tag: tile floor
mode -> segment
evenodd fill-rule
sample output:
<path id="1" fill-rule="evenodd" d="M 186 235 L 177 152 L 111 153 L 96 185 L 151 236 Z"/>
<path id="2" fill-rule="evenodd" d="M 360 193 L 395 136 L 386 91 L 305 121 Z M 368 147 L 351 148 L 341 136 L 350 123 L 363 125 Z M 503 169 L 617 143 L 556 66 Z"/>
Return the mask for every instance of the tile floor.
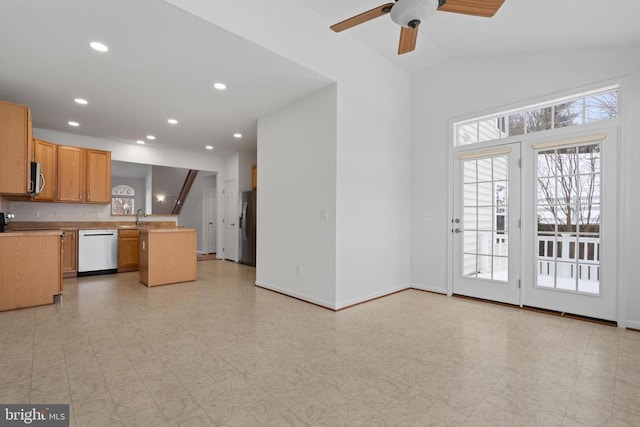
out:
<path id="1" fill-rule="evenodd" d="M 463 299 L 410 290 L 336 313 L 252 286 L 255 269 L 224 261 L 199 262 L 197 282 L 148 289 L 137 282 L 137 273 L 64 280 L 64 296 L 56 305 L 0 313 L 0 403 L 71 403 L 72 425 L 137 426 L 302 426 L 555 425 L 640 426 L 640 333 Z"/>

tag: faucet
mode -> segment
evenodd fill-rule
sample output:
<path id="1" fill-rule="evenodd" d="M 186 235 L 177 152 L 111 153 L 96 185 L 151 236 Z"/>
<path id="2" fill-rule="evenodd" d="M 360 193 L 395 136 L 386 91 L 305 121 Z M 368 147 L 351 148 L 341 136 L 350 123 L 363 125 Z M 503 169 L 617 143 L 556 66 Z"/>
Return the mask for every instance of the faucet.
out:
<path id="1" fill-rule="evenodd" d="M 136 226 L 139 226 L 141 221 L 139 216 L 142 211 L 143 217 L 146 217 L 145 209 L 141 208 L 137 210 L 136 215 Z"/>

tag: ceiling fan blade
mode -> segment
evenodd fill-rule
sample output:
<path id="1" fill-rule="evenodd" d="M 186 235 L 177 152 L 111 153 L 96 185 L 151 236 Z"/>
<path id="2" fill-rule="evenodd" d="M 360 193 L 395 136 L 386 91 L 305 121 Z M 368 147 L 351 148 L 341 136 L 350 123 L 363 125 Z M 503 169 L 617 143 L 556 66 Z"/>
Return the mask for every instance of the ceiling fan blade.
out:
<path id="1" fill-rule="evenodd" d="M 336 32 L 340 32 L 373 19 L 384 15 L 389 13 L 391 9 L 396 3 L 388 3 L 378 7 L 365 12 L 347 19 L 331 26 L 330 29 Z"/>
<path id="2" fill-rule="evenodd" d="M 398 55 L 401 55 L 410 52 L 414 50 L 416 46 L 417 37 L 418 33 L 418 26 L 414 27 L 415 28 L 401 27 L 400 40 L 398 50 Z"/>
<path id="3" fill-rule="evenodd" d="M 443 11 L 455 13 L 471 15 L 483 17 L 492 17 L 498 10 L 501 7 L 505 0 L 447 0 L 445 4 L 437 9 Z"/>

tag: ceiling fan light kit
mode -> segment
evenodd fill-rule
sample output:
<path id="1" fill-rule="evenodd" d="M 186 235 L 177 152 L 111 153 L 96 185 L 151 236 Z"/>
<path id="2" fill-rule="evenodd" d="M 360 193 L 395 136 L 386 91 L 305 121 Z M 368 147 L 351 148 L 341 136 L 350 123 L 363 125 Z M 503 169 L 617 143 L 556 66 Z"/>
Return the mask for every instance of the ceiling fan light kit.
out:
<path id="1" fill-rule="evenodd" d="M 395 0 L 397 3 L 388 3 L 342 21 L 330 27 L 334 32 L 340 32 L 378 17 L 389 14 L 393 22 L 401 26 L 400 41 L 398 51 L 399 55 L 415 50 L 417 38 L 418 26 L 429 18 L 437 11 L 441 11 L 483 17 L 492 17 L 506 0 Z"/>
<path id="2" fill-rule="evenodd" d="M 435 13 L 439 6 L 439 0 L 398 0 L 396 4 L 392 9 L 390 13 L 391 20 L 402 27 L 415 28 L 419 23 L 424 22 Z M 418 20 L 417 24 L 414 23 Z"/>

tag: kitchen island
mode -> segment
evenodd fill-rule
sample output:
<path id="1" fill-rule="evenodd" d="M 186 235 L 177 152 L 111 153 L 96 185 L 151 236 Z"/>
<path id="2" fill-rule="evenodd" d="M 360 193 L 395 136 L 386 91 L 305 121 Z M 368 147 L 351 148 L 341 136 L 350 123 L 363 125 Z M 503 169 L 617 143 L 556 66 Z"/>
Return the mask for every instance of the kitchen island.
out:
<path id="1" fill-rule="evenodd" d="M 43 231 L 8 232 L 0 233 L 0 311 L 50 304 L 54 303 L 54 296 L 60 294 L 62 290 L 61 255 L 61 241 L 62 231 Z"/>
<path id="2" fill-rule="evenodd" d="M 188 228 L 148 228 L 140 227 L 139 254 L 139 264 L 140 282 L 149 287 L 153 286 L 192 281 L 196 280 L 197 247 L 196 238 L 196 229 Z"/>

